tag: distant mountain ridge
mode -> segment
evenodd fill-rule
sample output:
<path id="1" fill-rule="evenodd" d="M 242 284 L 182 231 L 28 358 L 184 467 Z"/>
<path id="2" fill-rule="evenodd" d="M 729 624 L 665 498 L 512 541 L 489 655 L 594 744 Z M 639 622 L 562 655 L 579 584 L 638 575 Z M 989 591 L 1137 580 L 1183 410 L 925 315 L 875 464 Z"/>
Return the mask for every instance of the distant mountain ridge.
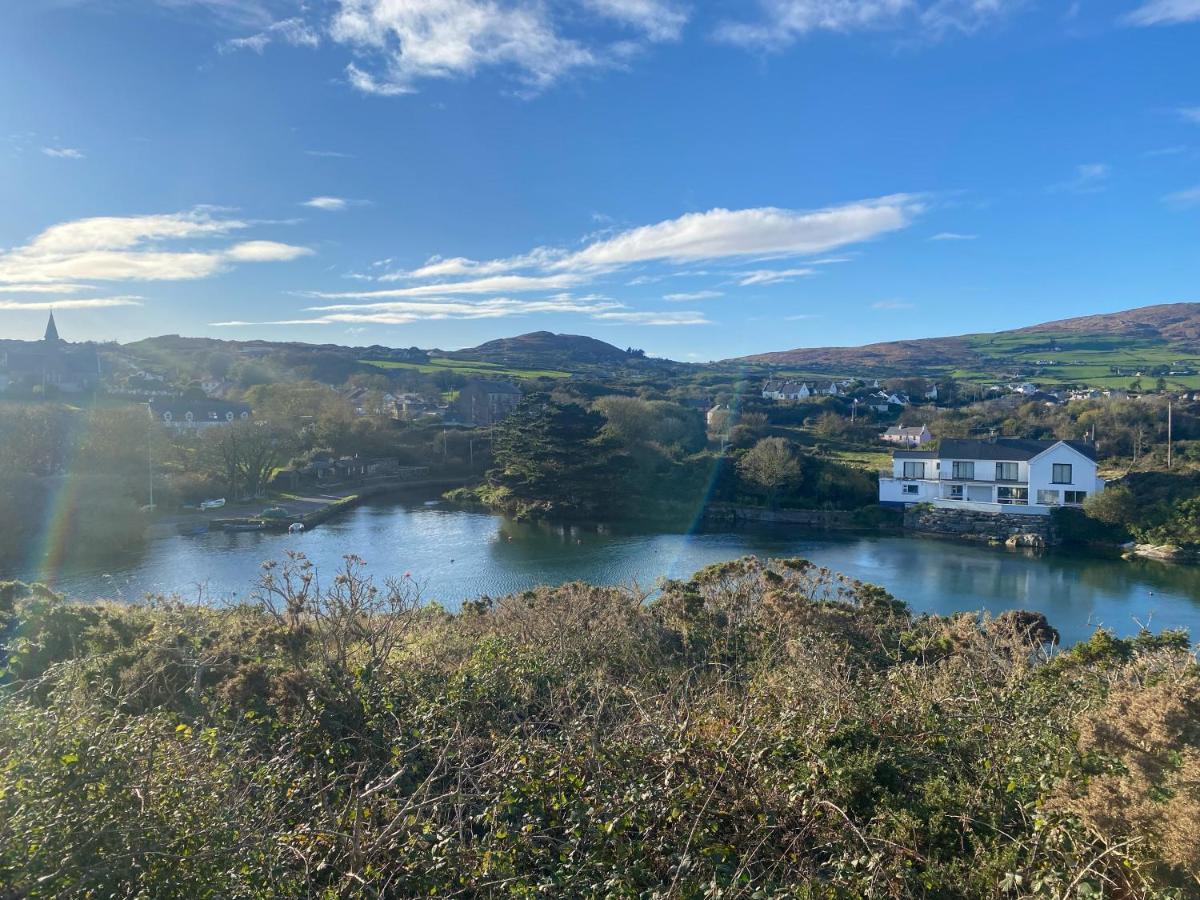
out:
<path id="1" fill-rule="evenodd" d="M 1123 341 L 1128 350 L 1176 352 L 1183 355 L 1200 353 L 1200 302 L 1155 305 L 1119 312 L 1070 318 L 999 332 L 874 343 L 856 347 L 814 347 L 762 353 L 740 358 L 736 362 L 794 366 L 815 371 L 860 371 L 864 373 L 897 374 L 929 373 L 956 368 L 989 370 L 1021 358 L 1022 354 L 1074 352 L 1078 355 L 1121 351 Z M 1097 365 L 1110 362 L 1097 356 Z M 1088 338 L 1097 339 L 1090 346 Z"/>

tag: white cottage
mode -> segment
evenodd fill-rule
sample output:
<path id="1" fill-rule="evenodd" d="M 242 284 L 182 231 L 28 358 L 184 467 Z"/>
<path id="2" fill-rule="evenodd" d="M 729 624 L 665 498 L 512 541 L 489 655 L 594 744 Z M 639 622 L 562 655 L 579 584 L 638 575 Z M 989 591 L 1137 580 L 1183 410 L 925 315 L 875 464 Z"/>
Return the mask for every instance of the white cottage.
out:
<path id="1" fill-rule="evenodd" d="M 943 440 L 937 451 L 899 450 L 893 454 L 892 472 L 880 474 L 880 504 L 905 507 L 921 502 L 942 508 L 964 508 L 976 511 L 1046 515 L 1057 506 L 1080 506 L 1089 495 L 1103 491 L 1105 480 L 1098 477 L 1094 446 L 1086 442 L 997 438 L 989 440 Z"/>

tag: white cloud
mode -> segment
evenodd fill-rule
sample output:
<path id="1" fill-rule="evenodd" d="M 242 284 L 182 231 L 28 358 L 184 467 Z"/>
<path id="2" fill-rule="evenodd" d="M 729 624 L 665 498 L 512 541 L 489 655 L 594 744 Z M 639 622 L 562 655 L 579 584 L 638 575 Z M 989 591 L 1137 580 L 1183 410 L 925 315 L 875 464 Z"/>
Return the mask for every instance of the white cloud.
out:
<path id="1" fill-rule="evenodd" d="M 342 0 L 330 26 L 331 37 L 381 61 L 382 69 L 377 75 L 353 64 L 346 70 L 351 83 L 361 91 L 386 95 L 411 92 L 419 79 L 472 76 L 483 68 L 495 67 L 514 71 L 521 82 L 533 88 L 544 88 L 572 70 L 597 65 L 597 56 L 579 42 L 559 35 L 546 7 L 539 3 L 505 3 L 488 0 Z"/>
<path id="2" fill-rule="evenodd" d="M 823 318 L 820 314 L 813 314 L 805 313 L 803 314 L 796 314 L 785 316 L 784 319 L 788 321 L 802 321 Z"/>
<path id="3" fill-rule="evenodd" d="M 354 155 L 338 151 L 308 149 L 303 152 L 309 156 L 320 158 L 343 159 L 352 159 L 356 158 Z"/>
<path id="4" fill-rule="evenodd" d="M 1123 18 L 1125 22 L 1137 26 L 1148 26 L 1177 24 L 1200 20 L 1200 0 L 1150 0 Z"/>
<path id="5" fill-rule="evenodd" d="M 682 8 L 664 0 L 584 0 L 584 5 L 600 15 L 641 31 L 652 41 L 678 41 L 689 14 Z"/>
<path id="6" fill-rule="evenodd" d="M 758 0 L 759 16 L 751 21 L 726 21 L 718 25 L 715 36 L 720 40 L 753 49 L 781 50 L 816 30 L 844 33 L 866 30 L 903 30 L 934 38 L 953 32 L 972 34 L 1024 5 L 1024 0 Z"/>
<path id="7" fill-rule="evenodd" d="M 700 312 L 691 312 L 618 311 L 597 313 L 591 317 L 596 320 L 648 326 L 668 326 L 713 324 Z"/>
<path id="8" fill-rule="evenodd" d="M 304 247 L 266 240 L 257 240 L 238 243 L 221 254 L 224 259 L 239 262 L 266 262 L 289 261 L 312 254 L 311 249 Z"/>
<path id="9" fill-rule="evenodd" d="M 1192 107 L 1180 107 L 1176 111 L 1180 118 L 1187 122 L 1195 124 L 1200 124 L 1200 106 Z"/>
<path id="10" fill-rule="evenodd" d="M 1169 194 L 1163 198 L 1165 202 L 1173 206 L 1180 207 L 1188 207 L 1200 205 L 1200 185 L 1191 188 Z"/>
<path id="11" fill-rule="evenodd" d="M 247 49 L 261 54 L 268 45 L 276 42 L 298 47 L 315 48 L 321 44 L 320 32 L 301 18 L 289 18 L 273 22 L 264 29 L 250 36 L 230 39 L 218 47 L 223 52 L 230 52 L 238 50 Z"/>
<path id="12" fill-rule="evenodd" d="M 346 199 L 338 197 L 328 196 L 316 196 L 302 203 L 303 206 L 324 211 L 340 211 L 344 210 L 348 207 L 349 203 Z"/>
<path id="13" fill-rule="evenodd" d="M 203 241 L 223 237 L 250 226 L 246 221 L 217 217 L 210 209 L 200 208 L 181 213 L 120 217 L 94 217 L 70 221 L 47 228 L 23 246 L 0 252 L 0 285 L 60 285 L 86 281 L 137 281 L 198 279 L 216 274 L 233 262 L 286 260 L 305 254 L 309 250 L 271 241 L 248 241 L 226 249 L 164 249 L 163 243 L 185 240 Z"/>
<path id="14" fill-rule="evenodd" d="M 914 308 L 912 303 L 895 300 L 884 300 L 872 304 L 871 308 L 875 310 L 904 310 Z"/>
<path id="15" fill-rule="evenodd" d="M 330 293 L 315 292 L 311 295 L 327 299 L 372 299 L 432 296 L 447 295 L 528 292 L 559 290 L 573 286 L 581 281 L 581 277 L 570 274 L 557 274 L 544 276 L 518 275 L 501 275 L 462 281 L 436 283 L 367 291 Z"/>
<path id="16" fill-rule="evenodd" d="M 954 232 L 939 232 L 928 239 L 932 241 L 967 241 L 976 240 L 979 235 Z"/>
<path id="17" fill-rule="evenodd" d="M 342 304 L 308 307 L 306 311 L 319 314 L 306 318 L 256 323 L 243 321 L 211 323 L 223 326 L 256 324 L 261 325 L 285 324 L 290 325 L 355 324 L 405 324 L 417 321 L 487 319 L 550 313 L 567 314 L 573 313 L 592 316 L 623 309 L 623 305 L 606 298 L 593 296 L 577 298 L 569 294 L 561 294 L 540 299 L 517 299 L 506 297 L 493 297 L 482 299 L 436 298 L 356 304 Z"/>
<path id="18" fill-rule="evenodd" d="M 780 283 L 815 274 L 815 269 L 804 267 L 775 270 L 769 269 L 758 270 L 741 273 L 738 283 L 741 286 L 748 286 Z"/>
<path id="19" fill-rule="evenodd" d="M 85 155 L 82 151 L 76 148 L 62 147 L 63 148 L 51 147 L 42 147 L 41 152 L 45 155 L 53 158 L 79 160 L 84 159 Z"/>
<path id="20" fill-rule="evenodd" d="M 1112 171 L 1110 166 L 1104 163 L 1091 163 L 1077 166 L 1075 176 L 1069 180 L 1052 185 L 1048 188 L 1053 192 L 1094 193 L 1104 190 Z"/>
<path id="21" fill-rule="evenodd" d="M 60 298 L 55 300 L 19 301 L 0 300 L 0 311 L 40 311 L 64 309 L 93 309 L 135 306 L 141 306 L 143 298 L 133 295 L 95 298 Z"/>
<path id="22" fill-rule="evenodd" d="M 0 283 L 0 293 L 20 293 L 24 294 L 33 293 L 74 293 L 83 290 L 88 286 L 79 284 L 61 283 L 16 283 L 6 284 Z"/>
<path id="23" fill-rule="evenodd" d="M 699 290 L 701 291 L 689 292 L 671 293 L 663 295 L 663 300 L 671 302 L 682 302 L 709 299 L 717 298 L 724 296 L 723 292 L 714 290 Z"/>
<path id="24" fill-rule="evenodd" d="M 613 267 L 661 259 L 679 262 L 732 258 L 742 256 L 779 257 L 808 255 L 863 241 L 906 227 L 923 207 L 918 198 L 908 195 L 892 196 L 806 212 L 769 207 L 738 210 L 715 209 L 628 230 L 613 237 L 598 241 L 556 263 L 553 267 L 577 269 Z"/>

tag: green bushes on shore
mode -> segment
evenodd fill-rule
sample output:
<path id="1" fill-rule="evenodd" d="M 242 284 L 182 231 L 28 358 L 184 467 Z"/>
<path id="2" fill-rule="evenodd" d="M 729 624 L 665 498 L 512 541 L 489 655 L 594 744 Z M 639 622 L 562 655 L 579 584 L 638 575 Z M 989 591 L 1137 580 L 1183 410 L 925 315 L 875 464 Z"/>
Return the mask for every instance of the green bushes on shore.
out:
<path id="1" fill-rule="evenodd" d="M 457 615 L 423 604 L 409 581 L 374 586 L 356 559 L 323 586 L 302 556 L 267 569 L 253 605 L 216 609 L 159 600 L 142 605 L 74 604 L 39 587 L 0 585 L 0 664 L 0 882 L 12 896 L 281 897 L 543 896 L 672 897 L 1195 897 L 1200 885 L 1200 678 L 1185 635 L 1169 633 L 1120 640 L 1103 631 L 1068 652 L 1045 652 L 1054 630 L 1038 615 L 915 617 L 885 592 L 797 560 L 741 560 L 707 568 L 687 581 L 667 582 L 652 602 L 627 590 L 577 584 L 468 603 Z"/>

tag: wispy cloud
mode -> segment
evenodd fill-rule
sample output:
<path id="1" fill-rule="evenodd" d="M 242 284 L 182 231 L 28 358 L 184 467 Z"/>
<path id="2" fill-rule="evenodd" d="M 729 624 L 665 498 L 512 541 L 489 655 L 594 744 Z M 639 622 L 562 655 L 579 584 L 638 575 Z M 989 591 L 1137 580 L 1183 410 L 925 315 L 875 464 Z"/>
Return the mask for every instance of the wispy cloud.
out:
<path id="1" fill-rule="evenodd" d="M 776 269 L 763 269 L 741 273 L 737 283 L 741 286 L 765 285 L 785 282 L 815 274 L 815 269 L 807 267 Z"/>
<path id="2" fill-rule="evenodd" d="M 1200 205 L 1200 184 L 1194 187 L 1169 194 L 1163 198 L 1165 202 L 1172 206 L 1183 208 Z"/>
<path id="3" fill-rule="evenodd" d="M 910 195 L 896 195 L 812 211 L 799 211 L 769 207 L 732 210 L 718 208 L 636 228 L 594 243 L 558 261 L 555 267 L 568 269 L 599 268 L 662 260 L 681 262 L 724 259 L 749 256 L 780 257 L 809 255 L 864 241 L 907 227 L 924 206 L 920 198 Z"/>
<path id="4" fill-rule="evenodd" d="M 329 196 L 316 196 L 302 203 L 303 206 L 324 211 L 343 211 L 349 206 L 349 202 L 344 198 Z"/>
<path id="5" fill-rule="evenodd" d="M 13 301 L 0 299 L 0 311 L 41 311 L 65 309 L 96 309 L 135 306 L 141 306 L 143 298 L 135 295 L 92 298 L 61 298 L 54 300 Z"/>
<path id="6" fill-rule="evenodd" d="M 45 293 L 61 294 L 66 293 L 73 293 L 88 289 L 87 285 L 64 283 L 0 283 L 0 293 L 40 294 Z"/>
<path id="7" fill-rule="evenodd" d="M 127 217 L 94 217 L 65 222 L 46 229 L 24 245 L 0 253 L 0 285 L 73 285 L 88 281 L 145 281 L 198 279 L 211 276 L 238 262 L 283 261 L 311 253 L 309 249 L 271 241 L 248 241 L 217 248 L 199 246 L 250 227 L 246 221 L 219 216 L 204 207 L 185 212 Z M 185 239 L 194 243 L 186 249 L 172 249 L 172 245 Z"/>
<path id="8" fill-rule="evenodd" d="M 618 311 L 597 313 L 591 317 L 600 321 L 649 326 L 675 326 L 712 324 L 703 313 L 691 312 Z"/>
<path id="9" fill-rule="evenodd" d="M 1187 147 L 1183 145 L 1173 145 L 1145 151 L 1142 155 L 1148 158 L 1154 158 L 1170 156 L 1176 156 L 1187 152 Z"/>
<path id="10" fill-rule="evenodd" d="M 875 302 L 871 305 L 871 309 L 876 310 L 884 311 L 905 310 L 913 308 L 913 304 L 909 302 L 894 300 L 884 300 Z"/>
<path id="11" fill-rule="evenodd" d="M 575 313 L 600 321 L 660 325 L 706 324 L 708 319 L 698 311 L 652 311 L 633 309 L 618 301 L 596 295 L 577 297 L 563 292 L 605 280 L 627 268 L 647 266 L 677 267 L 677 271 L 641 275 L 626 284 L 644 284 L 675 273 L 694 278 L 718 274 L 728 280 L 729 271 L 716 264 L 727 261 L 805 258 L 870 240 L 909 226 L 924 208 L 919 196 L 900 194 L 809 211 L 766 207 L 737 210 L 711 209 L 591 238 L 579 249 L 537 247 L 523 254 L 487 260 L 437 255 L 413 270 L 353 274 L 374 285 L 350 291 L 305 291 L 300 295 L 332 302 L 304 310 L 315 315 L 285 320 L 290 324 L 397 324 L 431 318 L 488 318 L 545 313 Z M 801 267 L 764 268 L 734 274 L 739 285 L 769 284 L 813 274 L 812 264 Z M 722 291 L 713 287 L 663 295 L 671 303 L 722 297 Z M 841 263 L 847 256 L 817 258 L 813 263 Z M 391 266 L 390 258 L 371 265 L 377 271 Z M 695 266 L 702 261 L 715 263 L 709 268 Z"/>
<path id="12" fill-rule="evenodd" d="M 715 31 L 718 40 L 754 49 L 779 51 L 813 32 L 824 31 L 842 33 L 867 30 L 876 31 L 888 30 L 913 34 L 928 38 L 938 38 L 950 33 L 972 34 L 1024 6 L 1023 0 L 758 0 L 759 15 L 755 18 L 721 22 Z"/>
<path id="13" fill-rule="evenodd" d="M 977 239 L 978 235 L 954 232 L 940 232 L 930 237 L 929 240 L 934 241 L 969 241 Z"/>
<path id="14" fill-rule="evenodd" d="M 1175 110 L 1176 113 L 1183 121 L 1194 124 L 1200 124 L 1200 106 L 1192 106 L 1188 107 L 1180 107 Z"/>
<path id="15" fill-rule="evenodd" d="M 1125 23 L 1137 26 L 1150 26 L 1178 24 L 1200 20 L 1200 0 L 1150 0 L 1124 17 Z"/>
<path id="16" fill-rule="evenodd" d="M 303 152 L 309 156 L 320 158 L 343 159 L 352 159 L 357 158 L 352 154 L 339 151 L 312 149 L 308 149 Z"/>
<path id="17" fill-rule="evenodd" d="M 677 41 L 690 15 L 684 7 L 662 0 L 584 0 L 584 6 L 602 16 L 639 31 L 652 41 Z"/>
<path id="18" fill-rule="evenodd" d="M 663 300 L 670 302 L 683 302 L 718 298 L 724 296 L 723 291 L 711 290 L 700 290 L 702 291 L 671 293 L 663 295 Z"/>
<path id="19" fill-rule="evenodd" d="M 84 152 L 76 148 L 64 147 L 42 147 L 41 152 L 45 155 L 54 158 L 62 159 L 81 160 L 85 158 Z"/>
<path id="20" fill-rule="evenodd" d="M 1050 186 L 1049 190 L 1053 192 L 1086 193 L 1096 193 L 1104 190 L 1111 175 L 1112 168 L 1106 163 L 1090 163 L 1077 166 L 1074 177 Z"/>
<path id="21" fill-rule="evenodd" d="M 571 274 L 539 275 L 513 275 L 509 274 L 451 282 L 440 282 L 406 287 L 347 292 L 315 292 L 310 295 L 330 299 L 371 299 L 438 296 L 447 295 L 477 295 L 493 293 L 522 293 L 560 290 L 574 286 L 582 281 L 582 277 Z"/>
<path id="22" fill-rule="evenodd" d="M 252 35 L 230 39 L 219 45 L 221 52 L 231 52 L 239 50 L 249 50 L 261 54 L 271 43 L 281 43 L 295 47 L 317 48 L 321 42 L 321 36 L 319 30 L 302 19 L 294 17 L 273 22 L 262 30 Z"/>

